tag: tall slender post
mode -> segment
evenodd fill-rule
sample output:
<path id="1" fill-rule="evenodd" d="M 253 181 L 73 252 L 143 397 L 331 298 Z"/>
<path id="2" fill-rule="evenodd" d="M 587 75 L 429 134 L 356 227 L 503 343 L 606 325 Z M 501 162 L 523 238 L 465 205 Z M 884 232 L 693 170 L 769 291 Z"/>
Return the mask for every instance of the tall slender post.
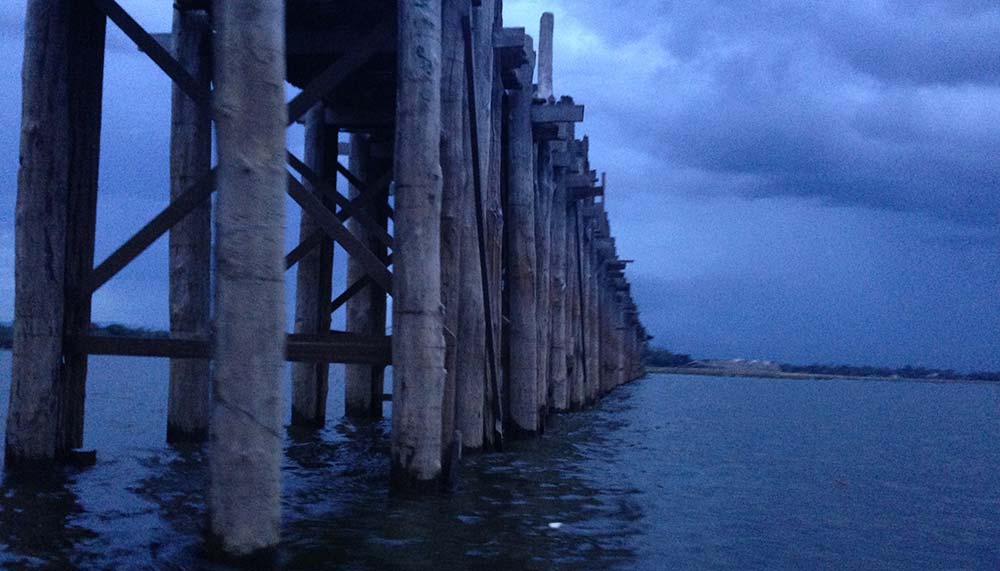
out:
<path id="1" fill-rule="evenodd" d="M 585 336 L 582 313 L 583 308 L 582 277 L 583 273 L 581 224 L 578 204 L 574 201 L 568 204 L 567 234 L 567 253 L 568 257 L 567 270 L 569 282 L 568 295 L 568 318 L 567 331 L 572 332 L 569 346 L 572 350 L 571 369 L 569 373 L 569 394 L 571 410 L 580 410 L 585 404 L 585 371 L 584 360 L 585 348 L 584 344 Z"/>
<path id="2" fill-rule="evenodd" d="M 471 156 L 469 152 L 466 103 L 465 61 L 462 28 L 469 4 L 468 0 L 442 0 L 441 60 L 442 64 L 441 91 L 441 150 L 440 157 L 443 180 L 441 225 L 441 258 L 440 262 L 442 297 L 441 302 L 444 308 L 446 353 L 445 357 L 446 379 L 444 393 L 442 427 L 442 452 L 448 455 L 455 428 L 455 415 L 458 345 L 467 341 L 460 338 L 460 315 L 461 279 L 460 264 L 463 212 L 471 206 L 471 178 L 469 173 Z"/>
<path id="3" fill-rule="evenodd" d="M 537 144 L 537 153 L 535 195 L 536 270 L 535 279 L 538 304 L 537 318 L 538 334 L 538 352 L 537 399 L 539 430 L 543 430 L 548 408 L 550 321 L 550 291 L 551 229 L 550 214 L 554 190 L 551 143 L 544 141 Z"/>
<path id="4" fill-rule="evenodd" d="M 551 400 L 550 404 L 557 411 L 569 410 L 569 393 L 567 381 L 567 319 L 567 253 L 566 236 L 568 195 L 566 187 L 562 178 L 562 169 L 558 169 L 554 177 L 554 191 L 550 219 L 551 255 L 550 295 L 549 299 L 551 328 L 548 370 Z"/>
<path id="5" fill-rule="evenodd" d="M 534 63 L 532 55 L 529 62 L 520 67 L 521 88 L 508 91 L 509 110 L 507 121 L 508 153 L 507 159 L 508 193 L 505 231 L 507 235 L 507 283 L 509 291 L 510 314 L 509 381 L 511 426 L 514 436 L 535 433 L 538 427 L 538 394 L 537 390 L 538 366 L 537 304 L 535 276 L 537 269 L 535 228 L 534 153 L 531 119 L 532 91 L 531 79 Z M 532 39 L 526 36 L 525 52 L 533 54 Z"/>
<path id="6" fill-rule="evenodd" d="M 347 364 L 345 368 L 345 407 L 347 416 L 354 419 L 382 418 L 382 396 L 384 389 L 384 368 L 361 364 Z M 386 316 L 386 292 L 374 283 L 369 283 L 346 302 L 346 328 L 348 332 L 372 336 L 385 334 Z M 381 177 L 383 171 L 375 167 L 374 144 L 369 135 L 353 134 L 351 138 L 349 166 L 351 172 L 363 182 L 372 183 Z M 351 218 L 347 224 L 352 233 L 383 260 L 386 255 L 386 248 L 366 227 L 355 218 Z M 380 190 L 379 195 L 364 206 L 373 219 L 383 226 L 386 222 L 385 206 L 386 194 Z M 347 264 L 347 283 L 352 284 L 364 278 L 367 274 L 363 266 L 354 257 L 349 257 Z M 362 190 L 352 185 L 349 190 L 352 201 L 362 194 Z"/>
<path id="7" fill-rule="evenodd" d="M 169 235 L 170 323 L 171 337 L 179 339 L 207 339 L 211 332 L 210 302 L 211 296 L 211 200 L 206 200 L 172 228 Z M 172 89 L 172 111 L 170 157 L 170 195 L 173 200 L 199 181 L 207 177 L 211 167 L 211 115 L 208 103 L 194 101 L 175 84 Z M 201 442 L 208 438 L 210 390 L 210 361 L 195 359 L 172 359 L 170 363 L 167 432 L 167 442 Z M 193 77 L 205 85 L 211 81 L 211 28 L 208 14 L 204 11 L 175 9 L 173 21 L 173 48 L 175 57 Z"/>
<path id="8" fill-rule="evenodd" d="M 425 486 L 439 479 L 441 472 L 441 431 L 445 376 L 440 261 L 441 235 L 440 228 L 442 181 L 440 158 L 441 108 L 441 0 L 428 0 L 424 2 L 398 2 L 398 64 L 395 157 L 396 190 L 393 319 L 393 357 L 394 377 L 392 431 L 392 472 L 394 483 L 403 486 Z"/>
<path id="9" fill-rule="evenodd" d="M 552 13 L 546 12 L 541 15 L 538 57 L 538 76 L 537 99 L 548 101 L 554 97 L 553 88 L 553 49 L 554 17 Z"/>
<path id="10" fill-rule="evenodd" d="M 63 334 L 84 331 L 90 326 L 90 295 L 86 280 L 93 265 L 106 18 L 87 2 L 28 0 L 26 14 L 20 159 L 15 217 L 15 276 L 14 347 L 9 412 L 7 417 L 5 458 L 8 468 L 18 464 L 51 461 L 82 445 L 87 355 L 64 354 Z"/>
<path id="11" fill-rule="evenodd" d="M 283 217 L 287 172 L 285 168 L 285 130 L 287 119 L 284 91 L 285 69 L 284 0 L 255 0 L 237 3 L 214 0 L 213 18 L 216 29 L 214 110 L 218 136 L 218 174 L 216 270 L 215 363 L 212 402 L 208 508 L 209 531 L 225 553 L 242 557 L 278 545 L 280 528 L 281 390 L 285 322 L 284 301 Z"/>
<path id="12" fill-rule="evenodd" d="M 322 243 L 298 262 L 296 274 L 296 298 L 294 328 L 295 333 L 314 335 L 329 335 L 331 320 L 329 306 L 332 293 L 333 243 L 325 234 Z M 291 366 L 292 391 L 291 418 L 292 425 L 317 428 L 325 425 L 329 378 L 329 363 L 296 363 Z M 318 104 L 308 112 L 305 118 L 305 163 L 329 184 L 335 187 L 337 178 L 335 169 L 338 147 L 338 128 L 326 124 L 325 105 Z M 321 226 L 303 210 L 300 220 L 300 242 L 318 231 Z M 318 195 L 323 194 L 307 180 L 303 183 L 308 190 Z M 330 208 L 334 208 L 332 201 L 324 197 L 324 203 Z"/>
<path id="13" fill-rule="evenodd" d="M 601 268 L 596 249 L 595 232 L 596 209 L 592 200 L 586 203 L 587 220 L 586 241 L 586 254 L 588 269 L 586 278 L 587 284 L 586 320 L 588 349 L 586 354 L 587 362 L 587 401 L 592 404 L 597 401 L 600 390 L 600 353 L 602 342 L 599 321 L 599 291 L 600 285 L 598 279 Z"/>

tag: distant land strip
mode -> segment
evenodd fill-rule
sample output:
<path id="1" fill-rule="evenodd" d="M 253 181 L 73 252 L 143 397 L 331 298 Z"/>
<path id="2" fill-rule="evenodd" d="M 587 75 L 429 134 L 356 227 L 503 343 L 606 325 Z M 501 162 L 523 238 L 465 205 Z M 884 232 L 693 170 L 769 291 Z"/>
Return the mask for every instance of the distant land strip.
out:
<path id="1" fill-rule="evenodd" d="M 1000 383 L 1000 374 L 993 378 L 971 378 L 967 377 L 945 378 L 940 377 L 926 378 L 891 376 L 866 376 L 770 371 L 746 371 L 736 372 L 731 369 L 694 367 L 661 367 L 651 366 L 646 369 L 651 374 L 669 374 L 737 378 L 756 378 L 802 380 L 862 380 L 892 382 L 897 381 L 931 383 Z"/>

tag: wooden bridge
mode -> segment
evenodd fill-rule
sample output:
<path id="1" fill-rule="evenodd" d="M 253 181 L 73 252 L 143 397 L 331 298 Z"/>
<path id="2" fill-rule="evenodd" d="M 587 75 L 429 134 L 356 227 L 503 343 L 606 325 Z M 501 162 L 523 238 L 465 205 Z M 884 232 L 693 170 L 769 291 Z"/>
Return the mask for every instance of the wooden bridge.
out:
<path id="1" fill-rule="evenodd" d="M 553 16 L 542 15 L 537 52 L 524 29 L 503 27 L 501 0 L 244 0 L 176 0 L 172 35 L 157 36 L 146 31 L 114 0 L 28 0 L 24 61 L 21 157 L 16 217 L 16 281 L 13 370 L 5 455 L 8 470 L 70 460 L 82 445 L 88 355 L 158 356 L 171 359 L 167 438 L 171 442 L 209 441 L 209 532 L 227 554 L 247 555 L 279 542 L 282 360 L 292 361 L 292 423 L 313 428 L 325 424 L 329 363 L 345 363 L 346 415 L 355 418 L 381 417 L 384 400 L 392 399 L 392 482 L 403 488 L 433 487 L 456 468 L 462 451 L 500 449 L 504 440 L 541 433 L 549 413 L 584 408 L 615 387 L 644 375 L 640 356 L 647 340 L 604 209 L 605 181 L 590 167 L 587 138 L 575 136 L 585 108 L 553 91 Z M 103 261 L 94 260 L 105 35 L 108 20 L 120 28 L 173 80 L 169 205 Z M 91 333 L 91 296 L 161 237 L 169 233 L 171 335 L 166 339 L 129 339 Z M 300 244 L 283 252 L 285 193 L 301 207 Z M 348 254 L 346 291 L 332 291 L 334 242 Z M 305 156 L 286 150 L 286 127 L 305 123 Z M 295 266 L 295 318 L 285 320 L 285 272 Z M 346 331 L 331 331 L 331 313 L 346 305 Z M 392 397 L 382 395 L 386 366 L 393 370 Z M 386 336 L 388 296 L 392 296 L 391 337 Z M 300 89 L 286 102 L 286 81 Z"/>

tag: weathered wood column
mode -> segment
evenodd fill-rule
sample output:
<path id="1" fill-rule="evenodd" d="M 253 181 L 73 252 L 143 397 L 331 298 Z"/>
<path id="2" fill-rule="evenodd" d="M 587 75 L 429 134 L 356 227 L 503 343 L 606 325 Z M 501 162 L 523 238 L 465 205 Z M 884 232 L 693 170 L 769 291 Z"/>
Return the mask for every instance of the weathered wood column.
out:
<path id="1" fill-rule="evenodd" d="M 580 212 L 576 201 L 571 201 L 568 205 L 567 236 L 567 270 L 569 282 L 568 293 L 568 321 L 567 325 L 568 347 L 572 351 L 569 374 L 569 397 L 571 410 L 578 410 L 585 405 L 585 368 L 584 364 L 585 344 L 585 331 L 583 325 L 583 293 L 582 289 L 583 261 L 581 254 L 582 244 Z"/>
<path id="2" fill-rule="evenodd" d="M 506 282 L 509 293 L 509 367 L 507 373 L 509 388 L 512 437 L 535 433 L 539 425 L 538 412 L 538 378 L 539 370 L 536 283 L 535 276 L 537 268 L 535 225 L 534 159 L 531 117 L 533 56 L 532 39 L 525 36 L 525 50 L 529 55 L 529 61 L 519 68 L 520 88 L 508 90 L 508 113 L 506 118 L 508 195 L 505 221 L 507 270 Z"/>
<path id="3" fill-rule="evenodd" d="M 546 101 L 553 100 L 553 48 L 554 14 L 546 12 L 541 15 L 538 54 L 538 75 L 537 98 Z"/>
<path id="4" fill-rule="evenodd" d="M 294 327 L 294 333 L 314 335 L 328 335 L 331 320 L 329 305 L 331 297 L 334 247 L 332 240 L 324 234 L 321 242 L 299 261 L 296 272 L 296 297 Z M 292 396 L 291 419 L 292 425 L 317 428 L 325 425 L 329 378 L 329 364 L 297 362 L 291 365 Z M 338 129 L 327 124 L 324 104 L 317 104 L 305 115 L 305 161 L 311 170 L 336 189 L 336 164 L 338 148 Z M 320 230 L 319 224 L 303 210 L 300 219 L 299 241 L 303 241 Z M 310 192 L 322 196 L 321 192 L 307 179 L 302 183 Z M 324 204 L 332 209 L 336 206 L 329 198 L 323 197 Z"/>
<path id="5" fill-rule="evenodd" d="M 497 377 L 487 391 L 484 406 L 484 445 L 495 448 L 502 444 L 496 441 L 499 424 L 502 428 L 502 419 L 497 418 L 495 411 L 507 409 L 500 396 L 506 393 L 502 357 L 505 353 L 502 321 L 503 307 L 501 286 L 503 267 L 504 219 L 502 204 L 503 168 L 504 158 L 503 154 L 504 92 L 501 66 L 495 55 L 492 37 L 503 28 L 502 11 L 502 2 L 498 0 L 483 0 L 483 10 L 491 9 L 493 16 L 492 24 L 482 17 L 476 19 L 476 31 L 480 38 L 480 54 L 477 58 L 479 73 L 485 73 L 483 67 L 489 61 L 489 75 L 483 77 L 482 84 L 477 84 L 477 89 L 483 88 L 483 102 L 488 98 L 491 104 L 489 116 L 489 130 L 481 129 L 483 135 L 488 134 L 489 160 L 488 167 L 482 171 L 486 177 L 484 188 L 487 272 L 490 277 L 489 292 L 491 304 Z"/>
<path id="6" fill-rule="evenodd" d="M 171 337 L 177 339 L 208 339 L 211 333 L 211 200 L 206 200 L 171 229 L 169 235 L 170 325 Z M 211 168 L 212 151 L 211 110 L 208 102 L 195 102 L 175 84 L 172 89 L 172 110 L 170 160 L 170 195 L 172 200 L 208 176 Z M 195 359 L 172 359 L 170 363 L 167 432 L 167 442 L 201 442 L 208 438 L 211 361 Z M 211 81 L 211 28 L 208 13 L 201 10 L 175 10 L 173 21 L 173 48 L 175 57 L 191 76 L 205 86 Z"/>
<path id="7" fill-rule="evenodd" d="M 459 338 L 460 314 L 462 219 L 471 199 L 471 156 L 468 150 L 468 121 L 466 92 L 464 47 L 462 27 L 469 8 L 469 0 L 442 0 L 441 58 L 442 64 L 441 91 L 441 165 L 443 181 L 442 199 L 440 264 L 442 296 L 445 324 L 445 363 L 446 375 L 442 417 L 442 453 L 448 455 L 455 428 L 455 416 L 458 345 L 466 342 Z"/>
<path id="8" fill-rule="evenodd" d="M 543 430 L 547 416 L 548 402 L 551 309 L 550 305 L 551 277 L 550 273 L 551 253 L 551 225 L 550 216 L 553 196 L 555 191 L 551 144 L 547 141 L 541 141 L 536 146 L 537 154 L 535 190 L 535 213 L 536 259 L 537 266 L 535 278 L 538 307 L 537 315 L 538 341 L 537 405 L 539 410 L 539 430 Z"/>
<path id="9" fill-rule="evenodd" d="M 393 318 L 393 355 L 394 377 L 392 431 L 392 473 L 395 484 L 405 486 L 424 486 L 440 478 L 442 406 L 445 379 L 443 318 L 441 304 L 440 233 L 442 177 L 440 158 L 441 113 L 441 0 L 429 0 L 421 3 L 398 2 L 398 65 L 395 158 L 396 189 Z"/>
<path id="10" fill-rule="evenodd" d="M 557 411 L 567 411 L 570 406 L 569 389 L 567 375 L 567 310 L 569 299 L 567 272 L 567 235 L 568 197 L 564 177 L 564 168 L 558 167 L 554 174 L 554 192 L 550 217 L 551 251 L 550 301 L 551 329 L 548 373 L 550 386 L 551 406 Z M 565 143 L 559 149 L 565 154 Z"/>
<path id="11" fill-rule="evenodd" d="M 384 389 L 384 368 L 369 365 L 349 364 L 345 366 L 345 407 L 348 418 L 382 418 L 382 396 Z M 346 331 L 353 333 L 374 336 L 386 335 L 386 292 L 370 280 L 367 285 L 346 302 Z M 379 144 L 372 141 L 368 134 L 352 134 L 351 139 L 349 169 L 361 181 L 371 184 L 382 177 L 382 171 L 392 165 L 383 165 L 382 169 L 376 167 L 379 162 L 374 155 Z M 347 223 L 348 229 L 383 260 L 387 254 L 385 246 L 356 218 L 352 217 Z M 384 227 L 386 223 L 385 192 L 380 190 L 377 198 L 372 199 L 364 207 L 373 220 Z M 352 257 L 347 258 L 347 285 L 356 283 L 367 275 L 364 266 Z M 349 190 L 352 201 L 361 195 L 362 191 L 352 185 Z"/>
<path id="12" fill-rule="evenodd" d="M 586 228 L 585 232 L 586 286 L 585 316 L 586 338 L 588 346 L 586 354 L 587 382 L 586 399 L 589 404 L 595 403 L 599 393 L 600 381 L 599 358 L 601 344 L 599 322 L 599 289 L 598 274 L 600 268 L 596 250 L 595 233 L 596 208 L 591 198 L 585 204 L 585 214 Z"/>
<path id="13" fill-rule="evenodd" d="M 85 331 L 90 327 L 90 294 L 86 279 L 93 266 L 106 20 L 89 2 L 29 0 L 27 4 L 22 89 L 22 119 L 15 224 L 15 267 L 14 344 L 5 454 L 7 466 L 53 460 L 82 445 L 87 356 L 77 354 L 64 355 L 64 334 Z"/>
<path id="14" fill-rule="evenodd" d="M 215 361 L 210 435 L 208 515 L 209 531 L 225 554 L 243 556 L 278 545 L 280 524 L 281 398 L 280 388 L 284 347 L 284 301 L 283 212 L 287 176 L 285 168 L 285 132 L 287 117 L 284 93 L 285 68 L 284 7 L 283 0 L 255 0 L 238 3 L 215 0 L 212 13 L 215 26 L 215 78 L 214 107 L 218 138 L 218 175 L 216 269 Z"/>

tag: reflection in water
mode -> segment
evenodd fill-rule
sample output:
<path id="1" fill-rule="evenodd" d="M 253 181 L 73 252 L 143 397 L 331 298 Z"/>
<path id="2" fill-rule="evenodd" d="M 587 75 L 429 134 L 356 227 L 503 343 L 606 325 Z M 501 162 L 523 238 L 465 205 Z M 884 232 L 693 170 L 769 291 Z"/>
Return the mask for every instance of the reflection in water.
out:
<path id="1" fill-rule="evenodd" d="M 511 444 L 505 453 L 466 458 L 460 486 L 453 494 L 409 497 L 389 493 L 389 421 L 357 424 L 333 419 L 319 432 L 286 431 L 283 471 L 284 531 L 277 567 L 288 570 L 341 569 L 554 569 L 591 570 L 873 568 L 997 569 L 1000 564 L 1000 406 L 1000 385 L 933 385 L 896 382 L 816 382 L 676 377 L 653 377 L 615 392 L 595 409 L 554 418 L 542 439 Z M 229 566 L 207 561 L 202 551 L 207 471 L 202 450 L 168 448 L 164 443 L 167 363 L 155 360 L 94 358 L 88 390 L 87 446 L 98 449 L 98 465 L 83 470 L 61 469 L 30 477 L 6 475 L 0 488 L 0 569 L 230 570 Z M 9 388 L 9 353 L 0 352 L 0 427 Z M 343 411 L 341 380 L 335 368 L 329 406 L 333 418 Z"/>

